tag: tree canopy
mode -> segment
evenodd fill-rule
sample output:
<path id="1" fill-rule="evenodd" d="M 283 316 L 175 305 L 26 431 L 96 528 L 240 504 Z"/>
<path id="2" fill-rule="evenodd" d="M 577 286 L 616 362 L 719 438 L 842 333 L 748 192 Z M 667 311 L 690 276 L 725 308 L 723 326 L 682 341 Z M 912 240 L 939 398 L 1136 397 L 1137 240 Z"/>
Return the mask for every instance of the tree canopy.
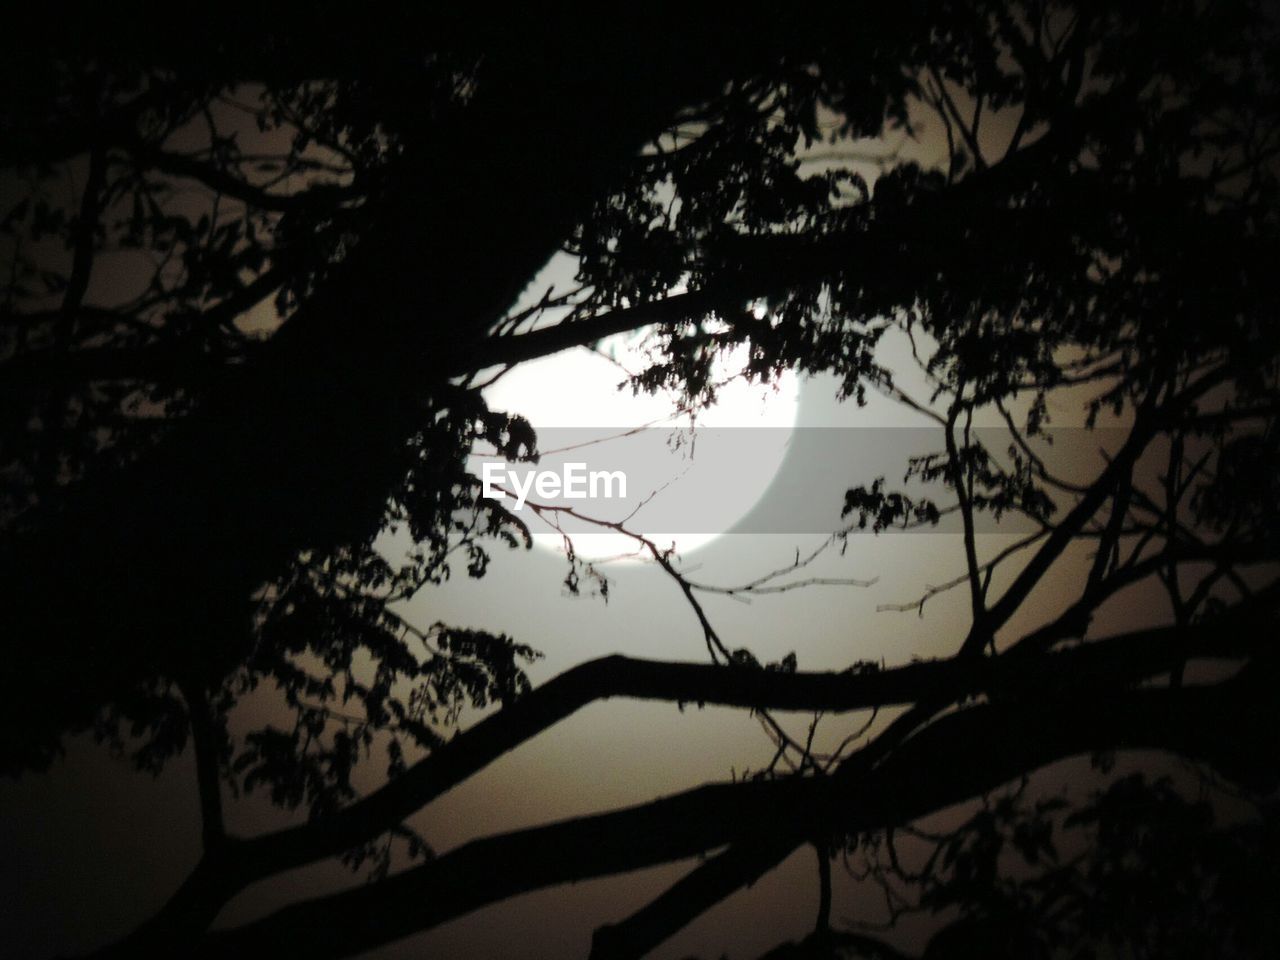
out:
<path id="1" fill-rule="evenodd" d="M 1276 23 L 1263 5 L 1243 2 L 1098 5 L 984 1 L 818 12 L 694 13 L 667 25 L 653 13 L 479 15 L 437 11 L 400 24 L 327 7 L 294 24 L 218 23 L 175 37 L 115 18 L 11 39 L 0 85 L 0 236 L 8 278 L 0 320 L 4 658 L 0 756 L 6 774 L 38 775 L 72 735 L 92 731 L 152 771 L 189 746 L 196 756 L 205 854 L 159 914 L 109 951 L 220 956 L 286 945 L 292 955 L 350 956 L 525 891 L 705 855 L 703 863 L 644 909 L 596 932 L 592 957 L 637 957 L 807 843 L 817 849 L 824 904 L 814 936 L 770 956 L 898 956 L 878 935 L 831 928 L 829 869 L 842 855 L 899 915 L 925 909 L 945 918 L 924 956 L 1101 956 L 1268 956 L 1275 946 L 1276 657 L 1278 287 Z M 836 376 L 849 403 L 884 393 L 936 425 L 944 447 L 902 468 L 935 491 L 926 500 L 889 480 L 848 489 L 840 538 L 959 519 L 957 580 L 929 589 L 964 591 L 970 613 L 946 658 L 805 672 L 802 656 L 762 667 L 745 638 L 721 638 L 678 557 L 635 535 L 697 618 L 711 663 L 593 659 L 534 689 L 522 669 L 538 654 L 519 638 L 454 624 L 408 622 L 397 604 L 450 575 L 483 576 L 492 551 L 528 545 L 526 524 L 480 491 L 466 458 L 482 442 L 517 460 L 537 456 L 536 431 L 481 395 L 494 370 L 649 327 L 655 356 L 633 385 L 714 403 L 714 362 L 745 345 L 744 379 L 769 383 L 787 370 Z M 488 837 L 435 857 L 405 821 L 447 790 L 584 705 L 619 696 L 754 710 L 776 740 L 776 762 L 757 777 L 699 787 L 627 808 Z M 1250 796 L 1256 817 L 1231 825 L 1153 776 L 1120 777 L 1069 811 L 1025 789 L 1025 776 L 1065 758 L 1134 749 L 1175 753 Z M 334 856 L 375 867 L 372 881 L 211 932 L 227 901 L 254 881 Z M 1059 401 L 1124 431 L 1096 473 L 1064 476 L 1043 452 Z M 770 711 L 881 711 L 842 750 L 822 757 L 772 721 Z M 255 789 L 301 814 L 294 826 L 248 838 L 226 832 L 225 798 Z M 1090 558 L 1067 601 L 1024 629 L 1028 600 L 1082 543 Z M 275 695 L 297 723 L 236 733 L 228 719 L 249 695 Z M 1026 518 L 1033 531 L 995 554 L 977 536 L 984 516 Z M 1102 607 L 1135 595 L 1150 609 L 1139 629 L 1100 631 Z M 555 253 L 574 257 L 575 285 L 542 293 L 529 285 Z M 912 825 L 975 798 L 988 798 L 942 835 Z M 377 547 L 386 529 L 405 532 L 415 546 L 397 563 Z M 917 370 L 888 367 L 880 346 L 904 337 Z M 352 773 L 359 764 L 385 763 L 385 784 L 362 793 Z M 1005 425 L 1000 449 L 974 429 L 984 416 Z M 1088 834 L 1080 856 L 1059 854 L 1054 837 Z M 916 867 L 897 855 L 902 836 L 928 853 Z M 937 150 L 912 150 L 929 127 Z M 489 711 L 458 732 L 470 707 Z"/>

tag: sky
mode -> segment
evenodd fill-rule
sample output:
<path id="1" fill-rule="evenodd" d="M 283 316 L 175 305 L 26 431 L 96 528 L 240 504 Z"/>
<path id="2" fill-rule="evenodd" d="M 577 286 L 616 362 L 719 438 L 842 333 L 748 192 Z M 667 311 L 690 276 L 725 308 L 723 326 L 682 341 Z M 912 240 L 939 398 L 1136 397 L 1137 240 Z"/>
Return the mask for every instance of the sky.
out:
<path id="1" fill-rule="evenodd" d="M 123 934 L 154 912 L 199 856 L 199 821 L 190 754 L 177 758 L 156 778 L 132 772 L 81 737 L 49 774 L 0 784 L 0 855 L 8 865 L 0 898 L 0 940 L 38 955 L 83 951 Z M 767 764 L 774 748 L 755 718 L 740 710 L 612 701 L 589 706 L 505 756 L 417 814 L 412 821 L 438 853 L 480 836 L 646 801 L 703 783 L 742 776 Z M 824 585 L 744 599 L 707 593 L 701 602 L 728 647 L 748 646 L 762 662 L 795 653 L 801 670 L 840 670 L 859 660 L 892 665 L 954 653 L 969 613 L 962 589 L 932 599 L 921 612 L 882 609 L 911 602 L 964 568 L 960 539 L 953 531 L 853 535 L 843 551 L 836 544 L 804 571 L 803 576 L 863 581 L 866 585 Z M 565 590 L 566 560 L 542 544 L 528 551 L 495 549 L 486 577 L 424 589 L 401 612 L 422 627 L 438 621 L 504 633 L 544 654 L 527 672 L 535 685 L 584 660 L 615 653 L 637 657 L 703 662 L 707 655 L 699 622 L 670 576 L 652 563 L 620 562 L 601 567 L 610 582 L 608 598 Z M 867 482 L 923 421 L 905 409 L 875 396 L 866 408 L 839 402 L 834 378 L 817 377 L 784 384 L 766 428 L 758 389 L 727 404 L 731 427 L 778 444 L 777 451 L 739 461 L 739 518 L 749 515 L 757 497 L 786 504 L 829 504 L 834 521 L 854 470 Z M 627 916 L 695 865 L 683 863 L 521 896 L 368 954 L 372 957 L 537 958 L 586 955 L 592 929 Z M 811 929 L 818 902 L 813 851 L 804 848 L 760 882 L 709 912 L 652 954 L 662 960 L 692 955 L 750 957 Z M 611 389 L 620 373 L 599 356 L 581 355 L 519 371 L 489 392 L 494 403 L 536 401 L 528 412 L 536 425 L 628 429 L 665 414 L 662 401 L 633 401 Z M 681 569 L 700 582 L 722 586 L 746 583 L 818 548 L 826 539 L 817 528 L 785 530 L 705 537 L 681 558 Z M 328 864 L 261 883 L 238 896 L 221 915 L 219 926 L 235 925 L 303 895 L 348 886 L 353 878 L 343 867 Z M 1033 625 L 1064 604 L 1067 586 L 1088 560 L 1085 549 L 1076 549 L 1005 630 L 1012 635 Z M 285 822 L 286 816 L 258 798 L 230 805 L 229 829 L 253 833 Z M 835 919 L 872 915 L 876 905 L 836 869 Z M 817 431 L 829 431 L 842 458 L 822 469 L 788 460 Z M 1112 605 L 1104 618 L 1113 630 L 1149 621 L 1155 608 L 1139 593 Z M 828 750 L 869 719 L 862 714 L 823 718 L 814 743 Z M 1070 396 L 1054 400 L 1060 426 L 1077 425 L 1083 412 Z M 988 532 L 979 539 L 988 555 L 1011 542 L 1010 533 Z M 889 341 L 889 365 L 907 370 L 903 343 Z M 802 737 L 811 718 L 791 715 L 782 722 Z M 1052 775 L 1066 782 L 1085 775 L 1070 763 Z M 1070 456 L 1096 461 L 1096 451 L 1082 448 Z M 797 469 L 810 483 L 797 493 Z"/>

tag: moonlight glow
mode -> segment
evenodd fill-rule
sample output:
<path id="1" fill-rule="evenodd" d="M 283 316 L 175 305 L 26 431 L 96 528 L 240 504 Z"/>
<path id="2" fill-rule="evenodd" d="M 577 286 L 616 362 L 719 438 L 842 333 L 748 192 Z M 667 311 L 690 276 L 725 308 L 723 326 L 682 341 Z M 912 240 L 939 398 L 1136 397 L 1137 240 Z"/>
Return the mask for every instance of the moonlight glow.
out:
<path id="1" fill-rule="evenodd" d="M 785 454 L 786 443 L 797 412 L 798 382 L 790 371 L 770 384 L 751 383 L 738 376 L 747 358 L 741 346 L 716 363 L 716 403 L 690 416 L 673 392 L 634 393 L 627 378 L 645 367 L 644 332 L 607 339 L 597 350 L 578 349 L 519 366 L 484 392 L 490 408 L 522 414 L 537 428 L 587 428 L 606 436 L 646 427 L 681 430 L 715 428 L 732 427 L 772 427 L 781 429 L 758 432 L 763 440 L 748 472 L 736 471 L 731 483 L 715 469 L 714 449 L 690 457 L 687 450 L 671 450 L 666 484 L 654 497 L 712 497 L 720 511 L 737 519 L 747 513 L 770 484 Z M 637 542 L 619 533 L 575 534 L 574 546 L 579 555 L 595 560 L 636 554 Z M 674 544 L 679 552 L 688 552 L 712 540 L 716 533 L 669 533 L 647 527 L 643 509 L 628 522 L 628 527 L 665 547 Z M 563 537 L 535 518 L 529 518 L 537 546 L 563 551 Z"/>

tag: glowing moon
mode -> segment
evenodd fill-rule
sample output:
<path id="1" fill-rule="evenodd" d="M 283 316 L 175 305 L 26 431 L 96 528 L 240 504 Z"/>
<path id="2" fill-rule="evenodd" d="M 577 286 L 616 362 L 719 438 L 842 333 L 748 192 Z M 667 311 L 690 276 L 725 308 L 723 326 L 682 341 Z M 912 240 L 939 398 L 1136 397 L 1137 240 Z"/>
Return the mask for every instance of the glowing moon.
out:
<path id="1" fill-rule="evenodd" d="M 643 331 L 608 339 L 596 351 L 581 348 L 519 365 L 483 391 L 491 409 L 522 414 L 539 432 L 539 449 L 547 451 L 549 437 L 565 437 L 564 428 L 574 428 L 600 437 L 620 435 L 637 428 L 690 431 L 696 452 L 646 448 L 645 475 L 653 498 L 627 519 L 626 526 L 664 548 L 673 545 L 684 554 L 714 539 L 755 506 L 782 462 L 798 410 L 798 381 L 790 371 L 767 385 L 731 378 L 744 367 L 745 354 L 740 347 L 718 362 L 713 376 L 720 383 L 715 406 L 699 411 L 693 424 L 672 392 L 633 395 L 626 378 L 646 366 Z M 621 533 L 573 533 L 574 549 L 581 558 L 597 560 L 636 555 L 641 545 Z M 660 508 L 679 503 L 683 518 L 707 505 L 715 529 L 678 531 L 655 529 L 651 524 L 663 522 L 654 513 L 670 518 L 673 512 Z M 562 552 L 563 536 L 527 510 L 522 512 L 538 546 Z M 721 428 L 755 428 L 748 432 L 736 431 L 734 456 L 717 454 L 716 441 L 735 432 Z M 749 462 L 741 456 L 744 442 L 750 451 Z"/>

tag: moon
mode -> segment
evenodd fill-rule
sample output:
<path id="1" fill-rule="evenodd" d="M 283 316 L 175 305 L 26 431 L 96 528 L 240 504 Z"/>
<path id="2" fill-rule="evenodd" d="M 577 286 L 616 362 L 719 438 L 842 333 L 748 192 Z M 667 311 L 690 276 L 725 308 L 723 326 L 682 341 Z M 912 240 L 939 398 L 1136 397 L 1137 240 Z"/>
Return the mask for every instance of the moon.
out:
<path id="1" fill-rule="evenodd" d="M 715 540 L 751 509 L 772 481 L 785 456 L 799 406 L 799 379 L 789 370 L 765 384 L 739 377 L 747 359 L 743 345 L 723 355 L 712 369 L 717 388 L 715 405 L 689 415 L 673 391 L 636 394 L 627 380 L 649 363 L 645 348 L 649 329 L 602 340 L 596 349 L 579 348 L 518 365 L 483 391 L 491 409 L 523 415 L 538 432 L 540 450 L 547 454 L 560 441 L 571 447 L 614 449 L 625 441 L 630 464 L 641 464 L 644 489 L 629 489 L 627 511 L 601 515 L 661 547 L 685 555 Z M 649 549 L 632 536 L 578 523 L 571 535 L 574 554 L 593 563 L 645 559 Z M 520 515 L 528 524 L 537 548 L 566 552 L 565 535 L 551 524 L 556 519 L 530 512 L 527 504 Z M 601 511 L 601 504 L 593 501 L 583 512 Z M 685 442 L 656 442 L 679 435 Z"/>

